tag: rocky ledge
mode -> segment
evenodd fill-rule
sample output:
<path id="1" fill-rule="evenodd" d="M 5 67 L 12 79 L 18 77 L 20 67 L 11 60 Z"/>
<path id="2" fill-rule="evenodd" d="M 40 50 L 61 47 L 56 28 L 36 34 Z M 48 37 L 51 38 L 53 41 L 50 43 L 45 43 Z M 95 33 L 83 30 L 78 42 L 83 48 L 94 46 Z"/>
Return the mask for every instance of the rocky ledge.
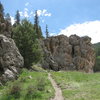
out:
<path id="1" fill-rule="evenodd" d="M 42 46 L 43 47 L 44 57 L 43 68 L 47 69 L 51 69 L 56 71 L 63 70 L 77 70 L 86 72 L 90 73 L 88 72 L 93 72 L 93 67 L 95 63 L 95 52 L 93 47 L 92 46 L 91 42 L 91 38 L 87 36 L 81 37 L 80 37 L 76 35 L 72 35 L 69 37 L 63 35 L 59 35 L 59 36 L 50 37 L 46 39 L 44 39 Z"/>

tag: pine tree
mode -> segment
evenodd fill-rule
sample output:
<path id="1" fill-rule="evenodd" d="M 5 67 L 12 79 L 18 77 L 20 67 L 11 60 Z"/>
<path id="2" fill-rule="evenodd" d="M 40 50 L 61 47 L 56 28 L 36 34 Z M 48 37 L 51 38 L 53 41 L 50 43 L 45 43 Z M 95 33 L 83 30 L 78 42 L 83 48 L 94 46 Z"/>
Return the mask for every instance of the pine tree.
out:
<path id="1" fill-rule="evenodd" d="M 5 31 L 9 32 L 10 36 L 11 34 L 11 30 L 12 32 L 11 27 L 12 29 L 11 23 L 11 19 L 9 14 L 8 12 L 5 16 L 5 18 L 6 30 Z"/>
<path id="2" fill-rule="evenodd" d="M 5 16 L 5 20 L 11 25 L 11 18 L 9 13 L 8 12 Z"/>
<path id="3" fill-rule="evenodd" d="M 15 21 L 16 19 L 15 24 L 18 25 L 20 24 L 20 14 L 18 10 L 17 11 L 15 17 Z"/>
<path id="4" fill-rule="evenodd" d="M 42 33 L 41 27 L 39 25 L 39 19 L 37 11 L 35 12 L 34 23 L 34 28 L 36 35 L 36 36 L 38 39 L 43 38 Z"/>
<path id="5" fill-rule="evenodd" d="M 4 22 L 4 9 L 2 3 L 0 1 L 0 22 Z"/>
<path id="6" fill-rule="evenodd" d="M 39 48 L 39 45 L 37 37 L 35 37 L 35 33 L 36 34 L 33 28 L 33 24 L 30 23 L 32 22 L 30 22 L 25 19 L 20 22 L 22 23 L 13 28 L 14 37 L 13 35 L 13 37 L 20 52 L 24 58 L 24 63 L 25 67 L 30 68 L 31 65 L 32 67 L 32 63 L 36 63 L 41 60 L 41 52 Z"/>
<path id="7" fill-rule="evenodd" d="M 46 38 L 48 38 L 49 37 L 48 26 L 47 24 L 46 26 Z"/>
<path id="8" fill-rule="evenodd" d="M 39 25 L 39 19 L 38 15 L 37 10 L 35 12 L 34 23 L 38 28 Z"/>

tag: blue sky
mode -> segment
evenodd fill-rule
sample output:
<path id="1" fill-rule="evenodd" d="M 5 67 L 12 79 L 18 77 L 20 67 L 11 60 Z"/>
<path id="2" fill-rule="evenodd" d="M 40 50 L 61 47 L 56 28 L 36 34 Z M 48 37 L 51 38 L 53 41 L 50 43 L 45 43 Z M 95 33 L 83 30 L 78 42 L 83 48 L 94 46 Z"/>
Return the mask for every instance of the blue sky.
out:
<path id="1" fill-rule="evenodd" d="M 71 30 L 72 34 L 77 34 L 79 35 L 81 34 L 76 33 L 73 33 L 72 30 L 74 31 L 74 29 L 71 28 L 70 30 L 68 30 L 71 26 L 76 27 L 78 27 L 79 28 L 75 30 L 78 30 L 80 27 L 84 27 L 84 25 L 86 26 L 86 30 L 90 32 L 90 30 L 87 30 L 87 26 L 90 25 L 90 29 L 94 28 L 93 26 L 100 25 L 100 0 L 0 0 L 4 6 L 5 10 L 5 13 L 9 12 L 12 17 L 14 17 L 17 9 L 18 10 L 21 12 L 22 16 L 22 18 L 26 15 L 27 18 L 32 22 L 34 22 L 33 15 L 32 17 L 32 12 L 35 12 L 35 10 L 38 10 L 40 19 L 40 25 L 42 26 L 43 32 L 44 34 L 45 32 L 45 25 L 48 24 L 50 34 L 61 34 L 62 32 L 66 32 L 64 34 L 70 35 L 69 33 L 67 34 L 67 30 L 68 31 L 70 31 Z M 78 31 L 81 32 L 82 30 L 83 34 L 82 32 L 83 35 L 88 35 L 93 38 L 94 38 L 95 35 L 97 31 L 98 33 L 98 35 L 96 37 L 100 36 L 99 34 L 100 30 L 95 28 L 96 30 L 94 31 L 95 33 L 84 34 L 84 31 L 86 33 L 85 29 Z M 98 42 L 100 40 L 96 38 L 92 41 L 94 42 Z"/>

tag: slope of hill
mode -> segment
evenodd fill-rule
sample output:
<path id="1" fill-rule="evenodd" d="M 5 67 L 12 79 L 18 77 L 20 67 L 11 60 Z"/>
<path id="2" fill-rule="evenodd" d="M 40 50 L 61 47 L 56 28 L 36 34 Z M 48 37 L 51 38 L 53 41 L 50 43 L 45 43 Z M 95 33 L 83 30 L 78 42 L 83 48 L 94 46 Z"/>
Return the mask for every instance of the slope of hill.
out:
<path id="1" fill-rule="evenodd" d="M 93 44 L 94 47 L 96 51 L 96 56 L 100 56 L 100 42 Z"/>
<path id="2" fill-rule="evenodd" d="M 97 43 L 93 45 L 95 49 L 96 53 L 96 62 L 94 67 L 94 71 L 100 71 L 100 42 L 98 43 Z"/>

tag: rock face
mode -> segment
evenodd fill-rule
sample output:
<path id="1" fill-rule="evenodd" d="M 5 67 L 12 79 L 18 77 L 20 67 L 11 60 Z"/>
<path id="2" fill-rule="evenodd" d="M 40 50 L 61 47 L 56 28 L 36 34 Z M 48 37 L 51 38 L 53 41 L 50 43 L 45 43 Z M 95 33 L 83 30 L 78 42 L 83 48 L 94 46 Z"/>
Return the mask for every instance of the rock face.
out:
<path id="1" fill-rule="evenodd" d="M 12 31 L 11 24 L 7 21 L 5 19 L 5 21 L 1 23 L 0 21 L 0 34 L 2 34 L 6 36 L 7 37 L 11 38 L 12 36 Z"/>
<path id="2" fill-rule="evenodd" d="M 14 40 L 3 35 L 0 35 L 0 80 L 6 81 L 9 80 L 15 79 L 21 67 L 23 67 L 24 63 L 24 62 L 23 58 L 19 52 L 18 48 L 16 46 L 14 41 L 12 41 Z"/>
<path id="3" fill-rule="evenodd" d="M 78 70 L 88 72 L 93 72 L 93 67 L 95 63 L 95 55 L 94 48 L 92 46 L 91 42 L 91 38 L 87 37 L 89 36 L 81 37 L 80 37 L 76 35 L 72 35 L 69 37 L 63 35 L 59 35 L 59 36 L 52 37 L 45 39 L 44 39 L 42 47 L 43 47 L 44 57 L 43 67 L 46 69 L 51 69 L 56 71 L 63 70 Z"/>

